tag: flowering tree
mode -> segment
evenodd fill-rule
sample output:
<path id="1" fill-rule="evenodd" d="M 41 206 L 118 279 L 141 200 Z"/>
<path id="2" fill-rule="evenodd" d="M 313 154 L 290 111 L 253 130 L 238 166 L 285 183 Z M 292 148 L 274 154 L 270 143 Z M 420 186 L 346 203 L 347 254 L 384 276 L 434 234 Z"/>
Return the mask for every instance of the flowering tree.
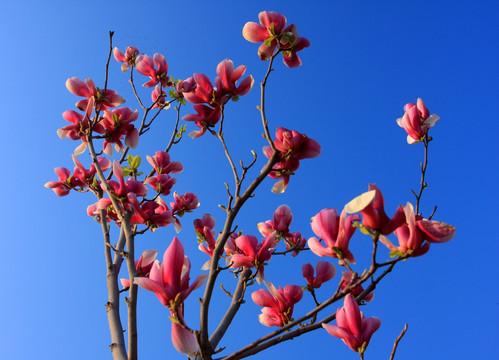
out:
<path id="1" fill-rule="evenodd" d="M 72 94 L 84 98 L 76 103 L 77 110 L 64 111 L 63 118 L 70 123 L 57 131 L 60 138 L 68 138 L 77 142 L 73 157 L 75 169 L 55 168 L 59 180 L 46 183 L 59 197 L 74 192 L 92 192 L 98 201 L 88 206 L 87 213 L 101 225 L 104 240 L 108 297 L 106 306 L 111 337 L 111 351 L 114 359 L 138 359 L 137 305 L 139 287 L 154 293 L 170 314 L 172 343 L 177 351 L 193 359 L 242 359 L 312 331 L 325 331 L 343 340 L 362 359 L 373 334 L 381 325 L 381 319 L 363 316 L 358 307 L 373 300 L 375 288 L 399 263 L 428 253 L 431 243 L 449 242 L 455 234 L 455 227 L 432 219 L 435 211 L 424 219 L 419 207 L 425 187 L 429 145 L 432 140 L 428 131 L 440 118 L 431 114 L 422 100 L 404 105 L 404 116 L 396 121 L 406 132 L 408 144 L 422 143 L 424 150 L 419 191 L 413 191 L 416 202 L 399 206 L 391 217 L 385 212 L 382 191 L 374 184 L 340 209 L 323 209 L 312 217 L 311 228 L 314 236 L 308 238 L 300 231 L 291 231 L 292 211 L 287 205 L 281 205 L 274 211 L 272 219 L 257 224 L 260 237 L 238 229 L 240 211 L 267 178 L 278 180 L 271 189 L 276 193 L 284 193 L 303 160 L 319 157 L 321 150 L 319 143 L 296 130 L 279 127 L 272 133 L 266 114 L 266 86 L 279 56 L 290 70 L 303 64 L 297 53 L 312 45 L 282 14 L 264 11 L 259 14 L 259 23 L 249 22 L 242 28 L 245 40 L 259 44 L 258 53 L 261 60 L 270 62 L 260 84 L 261 98 L 259 106 L 264 139 L 263 158 L 254 151 L 251 163 L 237 162 L 229 151 L 224 133 L 226 107 L 237 106 L 236 102 L 253 88 L 254 76 L 245 76 L 246 68 L 226 58 L 217 65 L 214 83 L 207 75 L 196 73 L 183 81 L 170 76 L 166 58 L 157 52 L 152 58 L 131 45 L 123 52 L 112 46 L 112 33 L 104 83 L 100 88 L 90 79 L 69 78 L 65 85 Z M 233 185 L 226 183 L 227 197 L 225 205 L 219 205 L 225 213 L 225 220 L 218 226 L 213 214 L 198 214 L 193 229 L 184 229 L 185 235 L 174 236 L 159 261 L 157 250 L 147 250 L 140 255 L 135 253 L 135 240 L 148 231 L 162 233 L 160 228 L 171 226 L 180 234 L 184 214 L 195 211 L 199 205 L 199 198 L 193 193 L 178 194 L 175 190 L 169 203 L 165 200 L 171 193 L 178 180 L 172 176 L 183 172 L 183 164 L 170 158 L 170 149 L 184 139 L 187 125 L 179 121 L 194 122 L 196 129 L 189 133 L 189 137 L 214 136 L 220 142 L 233 175 Z M 223 350 L 228 331 L 243 302 L 249 299 L 262 308 L 258 319 L 262 325 L 278 328 L 230 354 Z M 174 116 L 175 122 L 167 143 L 157 145 L 161 149 L 146 157 L 151 168 L 143 169 L 141 156 L 130 153 L 139 146 L 141 136 L 151 130 L 159 116 Z M 121 71 L 130 73 L 130 83 L 141 111 L 122 106 L 126 100 L 107 85 L 112 55 L 121 64 Z M 303 277 L 295 284 L 284 284 L 278 279 L 265 278 L 265 269 L 275 256 L 290 254 L 290 266 L 301 266 Z M 236 283 L 231 291 L 221 288 L 231 299 L 214 330 L 209 328 L 209 317 L 214 306 L 212 299 L 221 274 L 234 273 Z M 186 241 L 197 238 L 199 250 L 207 255 L 207 261 L 192 282 L 190 277 L 191 265 L 179 237 Z M 357 264 L 349 244 L 357 230 L 372 240 L 371 263 Z M 187 296 L 204 285 L 201 291 L 199 325 L 187 324 L 184 319 Z M 294 314 L 294 306 L 305 296 L 311 296 L 315 305 L 307 313 Z M 151 89 L 150 100 L 143 99 L 136 88 L 136 72 L 146 77 L 143 87 Z M 326 298 L 320 298 L 316 290 L 336 277 L 336 291 Z M 331 261 L 318 261 L 314 264 L 300 262 L 300 253 L 308 251 Z M 391 260 L 381 262 L 378 255 L 380 243 L 388 248 Z M 77 157 L 88 151 L 91 163 L 87 169 Z M 128 272 L 128 278 L 119 278 L 123 262 Z M 125 327 L 120 308 L 124 303 L 127 310 Z M 254 178 L 249 176 L 253 167 L 263 167 Z M 405 327 L 392 349 L 392 359 L 399 341 L 405 332 Z M 335 313 L 331 306 L 337 302 L 344 303 Z M 341 279 L 337 274 L 335 263 L 342 268 Z M 389 237 L 398 239 L 395 245 Z"/>

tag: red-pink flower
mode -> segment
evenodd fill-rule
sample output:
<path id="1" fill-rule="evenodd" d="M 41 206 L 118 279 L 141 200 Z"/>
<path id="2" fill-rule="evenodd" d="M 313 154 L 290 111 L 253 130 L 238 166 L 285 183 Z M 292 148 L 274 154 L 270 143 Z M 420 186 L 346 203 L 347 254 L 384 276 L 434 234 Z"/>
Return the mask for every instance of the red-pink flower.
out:
<path id="1" fill-rule="evenodd" d="M 62 115 L 65 120 L 72 123 L 57 130 L 58 136 L 62 139 L 68 137 L 72 140 L 80 140 L 83 142 L 74 150 L 74 154 L 77 156 L 84 152 L 88 144 L 87 139 L 88 132 L 90 128 L 90 117 L 93 110 L 94 103 L 94 99 L 92 96 L 88 102 L 85 115 L 82 115 L 74 110 L 65 111 Z M 98 122 L 92 126 L 92 131 L 99 134 L 103 134 L 105 131 L 104 127 Z"/>
<path id="2" fill-rule="evenodd" d="M 341 287 L 342 292 L 347 286 L 351 285 L 352 278 L 353 274 L 349 271 L 344 271 L 342 272 Z M 356 297 L 361 294 L 364 290 L 364 289 L 361 284 L 352 289 L 350 293 L 355 297 Z M 365 296 L 363 300 L 367 302 L 373 301 L 372 300 L 374 296 L 374 292 L 371 292 Z M 359 282 L 358 278 L 357 280 L 355 280 L 354 284 Z"/>
<path id="3" fill-rule="evenodd" d="M 146 225 L 154 232 L 158 228 L 167 226 L 172 223 L 174 223 L 176 219 L 172 216 L 172 211 L 168 209 L 165 203 L 158 197 L 155 201 L 149 200 L 140 204 L 137 199 L 135 193 L 131 192 L 127 195 L 128 200 L 133 208 L 134 212 L 130 220 L 131 224 L 142 224 Z"/>
<path id="4" fill-rule="evenodd" d="M 438 221 L 422 219 L 417 221 L 417 225 L 420 231 L 422 231 L 425 240 L 431 243 L 442 243 L 450 241 L 454 237 L 456 229 L 454 226 Z"/>
<path id="5" fill-rule="evenodd" d="M 254 78 L 250 75 L 243 79 L 236 87 L 236 83 L 244 74 L 247 66 L 241 65 L 235 69 L 232 60 L 226 59 L 219 63 L 216 70 L 219 77 L 216 78 L 215 81 L 217 88 L 216 90 L 219 95 L 216 97 L 229 96 L 234 97 L 246 95 L 251 89 L 254 83 Z"/>
<path id="6" fill-rule="evenodd" d="M 183 246 L 177 237 L 174 237 L 170 245 L 164 253 L 163 262 L 155 261 L 150 271 L 149 277 L 136 277 L 133 282 L 147 290 L 154 292 L 157 297 L 162 304 L 172 310 L 176 310 L 192 291 L 202 285 L 206 279 L 207 275 L 201 275 L 197 277 L 193 283 L 189 285 L 190 262 L 184 254 L 184 250 Z"/>
<path id="7" fill-rule="evenodd" d="M 167 152 L 161 151 L 157 151 L 154 156 L 147 155 L 147 159 L 148 161 L 158 174 L 171 174 L 169 173 L 175 174 L 179 173 L 183 171 L 183 167 L 181 163 L 176 161 L 172 162 L 170 160 L 170 156 Z"/>
<path id="8" fill-rule="evenodd" d="M 377 331 L 381 324 L 381 320 L 375 317 L 365 318 L 358 305 L 349 293 L 344 299 L 344 306 L 336 311 L 336 319 L 337 325 L 322 324 L 323 328 L 330 334 L 343 340 L 346 345 L 355 352 L 364 353 L 374 332 Z"/>
<path id="9" fill-rule="evenodd" d="M 166 97 L 166 93 L 164 89 L 163 89 L 158 85 L 156 85 L 154 89 L 151 93 L 151 100 L 152 100 L 154 104 L 151 108 L 156 108 L 160 107 L 163 109 L 168 109 L 169 107 L 169 103 L 167 106 Z"/>
<path id="10" fill-rule="evenodd" d="M 285 235 L 286 250 L 290 250 L 293 249 L 292 256 L 294 257 L 298 255 L 300 251 L 300 249 L 304 249 L 306 245 L 307 241 L 306 238 L 301 235 L 301 232 L 296 231 L 298 232 L 289 233 Z"/>
<path id="11" fill-rule="evenodd" d="M 278 46 L 283 52 L 284 58 L 283 60 L 287 67 L 296 67 L 301 65 L 301 61 L 295 53 L 305 48 L 310 46 L 310 42 L 305 38 L 298 36 L 298 32 L 296 27 L 293 23 L 286 28 L 286 18 L 280 13 L 269 11 L 264 11 L 259 14 L 260 24 L 252 22 L 247 22 L 243 28 L 243 37 L 248 41 L 256 43 L 263 42 L 258 51 L 261 60 L 268 60 L 274 53 Z"/>
<path id="12" fill-rule="evenodd" d="M 176 183 L 177 179 L 170 176 L 166 174 L 156 174 L 155 176 L 149 177 L 143 183 L 150 185 L 153 189 L 157 191 L 157 193 L 165 196 L 170 194 L 172 187 Z"/>
<path id="13" fill-rule="evenodd" d="M 210 256 L 210 260 L 209 260 L 203 265 L 202 270 L 208 270 L 211 263 L 211 259 L 213 255 L 214 250 L 216 246 L 216 242 L 214 236 L 215 219 L 212 215 L 208 214 L 204 214 L 202 219 L 194 219 L 194 225 L 195 229 L 198 239 L 199 247 L 198 245 L 199 250 Z"/>
<path id="14" fill-rule="evenodd" d="M 178 193 L 174 191 L 174 198 L 175 202 L 170 202 L 170 205 L 174 214 L 181 216 L 186 212 L 190 212 L 198 207 L 200 204 L 196 195 L 190 192 L 187 192 L 183 195 L 178 195 Z"/>
<path id="15" fill-rule="evenodd" d="M 90 165 L 90 169 L 87 170 L 79 160 L 73 155 L 72 156 L 73 160 L 75 164 L 74 176 L 83 181 L 90 186 L 94 186 L 94 180 L 98 185 L 99 181 L 95 179 L 95 175 L 97 171 L 95 165 L 93 164 Z M 110 160 L 104 157 L 97 157 L 97 161 L 102 171 L 108 170 L 111 166 Z"/>
<path id="16" fill-rule="evenodd" d="M 134 277 L 134 283 L 147 290 L 154 292 L 157 297 L 162 304 L 170 309 L 172 316 L 179 316 L 183 322 L 184 301 L 192 291 L 198 288 L 205 282 L 207 275 L 201 275 L 197 277 L 193 283 L 189 285 L 190 262 L 184 254 L 184 248 L 176 236 L 164 254 L 163 263 L 155 261 L 150 271 L 149 277 Z M 193 335 L 176 323 L 172 321 L 172 341 L 177 351 L 192 356 L 197 349 L 197 345 Z"/>
<path id="17" fill-rule="evenodd" d="M 147 55 L 141 55 L 136 58 L 136 70 L 140 73 L 151 78 L 152 79 L 142 85 L 145 87 L 154 87 L 156 84 L 161 83 L 162 88 L 166 88 L 172 85 L 169 76 L 167 76 L 168 66 L 164 56 L 162 54 L 156 53 L 153 59 Z"/>
<path id="18" fill-rule="evenodd" d="M 122 167 L 116 159 L 113 163 L 113 172 L 114 176 L 118 179 L 118 182 L 111 180 L 107 181 L 109 186 L 115 195 L 123 199 L 126 199 L 128 194 L 133 193 L 137 196 L 146 196 L 147 192 L 147 188 L 142 182 L 132 179 L 128 179 L 125 183 Z M 102 184 L 103 191 L 105 188 L 103 184 Z"/>
<path id="19" fill-rule="evenodd" d="M 70 175 L 70 171 L 63 167 L 58 167 L 53 170 L 59 178 L 59 181 L 53 181 L 47 182 L 44 186 L 47 188 L 52 189 L 57 196 L 65 196 L 69 194 L 70 190 L 76 187 L 84 188 L 88 185 L 76 177 Z"/>
<path id="20" fill-rule="evenodd" d="M 378 231 L 383 235 L 387 235 L 393 232 L 398 227 L 404 223 L 405 219 L 404 211 L 402 206 L 398 207 L 394 216 L 390 219 L 386 214 L 384 208 L 384 199 L 382 194 L 375 184 L 369 184 L 369 191 L 362 194 L 350 201 L 345 207 L 348 213 L 353 213 L 360 212 L 362 215 L 362 224 L 370 229 Z"/>
<path id="21" fill-rule="evenodd" d="M 409 144 L 413 144 L 422 141 L 427 134 L 429 129 L 435 125 L 439 120 L 439 116 L 434 114 L 430 116 L 429 111 L 426 107 L 422 99 L 418 98 L 416 104 L 412 103 L 409 103 L 404 106 L 405 113 L 402 118 L 397 119 L 397 124 L 401 127 L 405 129 L 408 134 L 407 141 Z"/>
<path id="22" fill-rule="evenodd" d="M 355 260 L 353 255 L 348 248 L 350 239 L 353 235 L 356 229 L 352 224 L 353 221 L 359 221 L 360 217 L 358 214 L 348 215 L 344 209 L 339 217 L 336 209 L 324 209 L 312 218 L 311 226 L 314 233 L 325 242 L 325 246 L 320 243 L 315 237 L 311 237 L 308 241 L 308 245 L 313 252 L 320 257 L 327 256 L 338 258 L 340 266 L 345 262 L 349 264 L 355 264 Z"/>
<path id="23" fill-rule="evenodd" d="M 268 175 L 273 178 L 282 178 L 281 181 L 274 185 L 272 191 L 276 193 L 280 193 L 284 192 L 289 182 L 290 175 L 293 175 L 299 166 L 299 160 L 317 157 L 321 152 L 321 147 L 316 141 L 297 131 L 279 127 L 276 131 L 276 138 L 274 144 L 279 153 L 281 160 L 273 166 L 273 171 Z M 273 152 L 271 146 L 263 146 L 263 154 L 268 158 L 272 158 Z"/>
<path id="24" fill-rule="evenodd" d="M 380 241 L 392 251 L 396 254 L 409 254 L 413 257 L 425 254 L 430 249 L 430 243 L 440 243 L 450 241 L 455 234 L 455 227 L 441 222 L 435 221 L 424 220 L 421 216 L 414 213 L 414 208 L 410 202 L 404 207 L 405 219 L 405 223 L 399 227 L 394 232 L 399 242 L 399 246 L 395 246 L 388 238 L 381 236 Z"/>
<path id="25" fill-rule="evenodd" d="M 232 263 L 230 267 L 235 268 L 243 267 L 250 268 L 255 268 L 257 271 L 257 279 L 260 283 L 264 278 L 264 266 L 271 258 L 276 240 L 276 233 L 274 231 L 260 243 L 258 243 L 258 239 L 252 235 L 241 235 L 234 240 L 234 244 L 236 248 L 234 252 L 227 261 Z"/>
<path id="26" fill-rule="evenodd" d="M 265 326 L 275 326 L 282 327 L 292 321 L 292 317 L 294 305 L 302 299 L 303 291 L 298 285 L 286 285 L 283 290 L 280 286 L 277 290 L 274 285 L 269 282 L 264 282 L 268 289 L 261 289 L 252 293 L 252 300 L 258 305 L 263 307 L 262 312 L 259 316 L 259 322 Z"/>
<path id="27" fill-rule="evenodd" d="M 278 232 L 285 234 L 289 232 L 289 227 L 293 218 L 290 207 L 286 205 L 282 205 L 274 212 L 273 219 L 273 229 Z"/>
<path id="28" fill-rule="evenodd" d="M 104 137 L 103 150 L 107 155 L 111 156 L 113 152 L 111 144 L 115 144 L 116 151 L 120 153 L 124 151 L 124 146 L 121 140 L 125 137 L 125 145 L 131 148 L 135 148 L 138 144 L 139 136 L 138 130 L 134 126 L 132 122 L 138 119 L 138 111 L 133 111 L 126 107 L 119 108 L 105 111 L 104 116 L 101 122 L 105 129 Z"/>
<path id="29" fill-rule="evenodd" d="M 192 78 L 189 78 L 189 84 L 188 88 L 185 88 L 183 92 L 184 98 L 189 102 L 195 104 L 200 104 L 204 103 L 209 104 L 213 106 L 221 104 L 216 104 L 215 94 L 215 90 L 210 80 L 205 74 L 195 73 Z"/>
<path id="30" fill-rule="evenodd" d="M 136 58 L 139 53 L 138 49 L 132 46 L 128 46 L 126 50 L 124 55 L 116 46 L 113 50 L 113 54 L 116 60 L 119 62 L 123 63 L 121 67 L 122 72 L 126 71 L 131 67 L 135 66 L 135 62 Z"/>
<path id="31" fill-rule="evenodd" d="M 187 355 L 189 359 L 194 359 L 198 348 L 197 342 L 192 333 L 187 330 L 180 325 L 173 321 L 172 322 L 172 327 L 171 331 L 172 343 L 177 351 L 180 353 Z M 177 314 L 182 318 L 181 321 L 183 321 L 183 314 Z"/>
<path id="32" fill-rule="evenodd" d="M 87 99 L 78 101 L 75 106 L 82 111 L 86 110 L 88 104 L 89 98 L 93 97 L 95 102 L 96 109 L 103 110 L 121 105 L 125 102 L 125 99 L 117 94 L 117 92 L 109 89 L 105 91 L 96 87 L 94 81 L 87 77 L 84 82 L 80 79 L 76 77 L 71 77 L 66 82 L 66 87 L 72 94 L 87 98 Z"/>
<path id="33" fill-rule="evenodd" d="M 335 276 L 336 272 L 335 266 L 331 263 L 322 261 L 318 261 L 316 265 L 316 276 L 314 276 L 314 270 L 313 266 L 309 263 L 307 263 L 302 266 L 302 273 L 303 277 L 307 280 L 308 287 L 313 288 L 320 288 L 323 283 L 329 281 Z"/>
<path id="34" fill-rule="evenodd" d="M 213 127 L 217 124 L 221 117 L 222 112 L 220 107 L 216 106 L 215 108 L 205 105 L 194 105 L 193 107 L 197 114 L 188 114 L 182 117 L 183 120 L 188 121 L 193 121 L 201 130 L 197 131 L 193 131 L 188 135 L 192 138 L 197 138 L 201 136 L 205 133 L 207 129 Z"/>
<path id="35" fill-rule="evenodd" d="M 142 253 L 139 259 L 135 261 L 136 276 L 147 277 L 149 274 L 157 255 L 157 250 L 147 250 Z M 130 286 L 130 279 L 120 279 L 122 286 L 126 288 Z"/>

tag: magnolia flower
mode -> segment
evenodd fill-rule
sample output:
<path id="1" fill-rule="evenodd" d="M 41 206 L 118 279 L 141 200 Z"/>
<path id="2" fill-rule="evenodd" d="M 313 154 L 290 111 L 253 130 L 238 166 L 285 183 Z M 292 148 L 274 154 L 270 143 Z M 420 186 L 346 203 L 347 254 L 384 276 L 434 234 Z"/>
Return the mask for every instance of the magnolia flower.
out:
<path id="1" fill-rule="evenodd" d="M 427 135 L 429 128 L 433 127 L 439 120 L 439 116 L 434 114 L 430 115 L 422 99 L 418 98 L 416 104 L 412 103 L 409 103 L 404 106 L 405 115 L 401 118 L 397 119 L 397 124 L 401 127 L 405 129 L 408 134 L 407 141 L 409 144 L 413 144 L 422 141 Z"/>
<path id="2" fill-rule="evenodd" d="M 430 249 L 430 243 L 438 243 L 450 241 L 453 237 L 455 233 L 455 227 L 441 222 L 425 220 L 419 215 L 415 215 L 413 205 L 409 201 L 404 208 L 405 218 L 405 223 L 395 230 L 395 236 L 398 238 L 399 246 L 395 246 L 389 239 L 384 236 L 380 236 L 380 241 L 392 251 L 403 255 L 408 254 L 414 257 L 425 254 Z"/>
<path id="3" fill-rule="evenodd" d="M 234 240 L 235 249 L 234 253 L 230 256 L 230 260 L 232 263 L 231 268 L 240 268 L 238 267 L 255 268 L 257 271 L 257 281 L 260 282 L 264 279 L 264 266 L 271 258 L 276 239 L 276 233 L 274 231 L 260 243 L 258 243 L 258 239 L 254 236 L 250 235 L 241 235 Z"/>
<path id="4" fill-rule="evenodd" d="M 302 265 L 302 273 L 303 277 L 307 280 L 308 287 L 313 289 L 320 288 L 323 283 L 329 281 L 335 276 L 336 272 L 334 265 L 331 263 L 322 261 L 318 261 L 316 265 L 316 276 L 314 276 L 314 270 L 313 266 L 309 263 Z"/>
<path id="5" fill-rule="evenodd" d="M 215 78 L 216 87 L 217 85 L 216 91 L 219 98 L 228 95 L 232 97 L 246 95 L 250 91 L 254 83 L 254 78 L 250 75 L 245 78 L 236 86 L 236 82 L 244 75 L 247 66 L 241 65 L 235 69 L 232 60 L 226 59 L 219 63 L 216 70 L 219 77 Z"/>
<path id="6" fill-rule="evenodd" d="M 163 54 L 155 53 L 153 59 L 147 55 L 141 55 L 136 58 L 136 70 L 143 75 L 148 76 L 151 78 L 149 81 L 143 84 L 143 87 L 153 87 L 160 82 L 163 88 L 170 87 L 171 83 L 169 76 L 167 76 L 168 69 L 168 65 Z"/>
<path id="7" fill-rule="evenodd" d="M 276 138 L 273 143 L 279 152 L 280 161 L 273 166 L 272 170 L 269 174 L 269 177 L 277 179 L 282 177 L 282 180 L 275 184 L 272 190 L 275 194 L 284 192 L 289 182 L 290 175 L 293 175 L 295 171 L 299 168 L 299 160 L 317 157 L 321 152 L 321 146 L 314 140 L 309 138 L 305 135 L 293 130 L 289 130 L 280 126 L 276 131 Z M 262 150 L 264 154 L 267 158 L 271 158 L 274 152 L 270 146 L 264 146 Z"/>
<path id="8" fill-rule="evenodd" d="M 94 97 L 95 107 L 99 110 L 104 110 L 121 105 L 125 102 L 124 98 L 118 95 L 116 91 L 108 89 L 104 91 L 96 87 L 92 79 L 86 77 L 85 82 L 75 76 L 66 80 L 66 87 L 72 94 L 86 98 L 88 99 L 77 101 L 76 106 L 79 110 L 85 111 L 87 107 L 90 98 Z"/>
<path id="9" fill-rule="evenodd" d="M 245 39 L 251 42 L 257 43 L 264 42 L 258 49 L 258 54 L 262 61 L 268 60 L 274 53 L 277 46 L 281 49 L 283 53 L 285 65 L 291 68 L 301 66 L 301 59 L 295 53 L 310 46 L 310 42 L 305 38 L 298 36 L 298 32 L 296 27 L 293 23 L 286 28 L 286 17 L 279 13 L 270 11 L 264 11 L 259 14 L 260 25 L 254 22 L 247 22 L 243 28 L 242 32 Z"/>
<path id="10" fill-rule="evenodd" d="M 320 257 L 329 256 L 340 259 L 339 265 L 343 265 L 343 261 L 349 264 L 355 264 L 355 260 L 353 255 L 348 248 L 350 239 L 353 235 L 356 229 L 351 222 L 360 220 L 360 216 L 356 214 L 352 215 L 347 215 L 346 209 L 342 211 L 341 216 L 337 216 L 337 210 L 333 209 L 324 209 L 312 218 L 311 226 L 314 233 L 325 242 L 325 246 L 320 243 L 314 236 L 308 240 L 308 245 L 313 252 Z"/>
<path id="11" fill-rule="evenodd" d="M 330 334 L 343 340 L 346 345 L 356 352 L 363 353 L 366 349 L 373 334 L 381 325 L 381 320 L 375 317 L 365 318 L 358 305 L 350 294 L 347 294 L 344 299 L 344 306 L 336 311 L 336 319 L 337 325 L 322 324 L 323 328 Z"/>
<path id="12" fill-rule="evenodd" d="M 101 122 L 105 129 L 104 137 L 103 152 L 110 156 L 114 153 L 110 144 L 115 144 L 115 148 L 117 152 L 122 153 L 124 150 L 124 146 L 121 140 L 125 137 L 125 145 L 131 148 L 135 148 L 138 144 L 139 138 L 139 133 L 132 123 L 138 118 L 138 111 L 133 111 L 126 107 L 119 108 L 105 111 L 104 116 Z"/>
<path id="13" fill-rule="evenodd" d="M 52 181 L 48 182 L 44 185 L 45 187 L 53 190 L 56 195 L 61 197 L 69 194 L 71 189 L 76 187 L 80 187 L 84 188 L 87 186 L 86 183 L 74 176 L 71 176 L 69 170 L 63 167 L 58 167 L 54 169 L 54 170 L 60 181 Z"/>
<path id="14" fill-rule="evenodd" d="M 149 277 L 134 277 L 134 283 L 147 290 L 154 292 L 157 297 L 162 304 L 170 309 L 173 318 L 178 317 L 183 321 L 183 314 L 184 308 L 183 303 L 191 292 L 202 285 L 206 279 L 208 275 L 201 275 L 189 286 L 190 263 L 188 259 L 184 254 L 184 248 L 176 236 L 164 254 L 163 263 L 155 261 L 150 271 Z M 197 349 L 197 344 L 192 334 L 172 320 L 172 341 L 176 350 L 192 358 Z"/>
<path id="15" fill-rule="evenodd" d="M 347 286 L 351 285 L 352 278 L 353 274 L 349 271 L 344 271 L 342 272 L 341 287 L 342 292 Z M 359 285 L 355 287 L 349 292 L 355 297 L 356 297 L 361 294 L 364 290 L 365 289 L 361 286 L 363 285 Z M 363 300 L 367 302 L 373 301 L 372 300 L 374 296 L 374 292 L 371 292 L 365 296 Z M 358 278 L 354 283 L 354 284 L 359 282 Z"/>
<path id="16" fill-rule="evenodd" d="M 345 205 L 345 210 L 349 213 L 353 213 L 360 212 L 362 215 L 362 224 L 368 228 L 378 231 L 383 235 L 387 235 L 393 232 L 398 227 L 403 224 L 405 219 L 404 210 L 402 206 L 398 207 L 394 216 L 390 219 L 386 214 L 384 208 L 384 200 L 381 191 L 377 188 L 375 184 L 369 184 L 369 191 L 362 194 L 355 198 Z"/>
<path id="17" fill-rule="evenodd" d="M 173 161 L 175 162 L 170 162 L 170 156 L 167 152 L 161 151 L 157 151 L 154 156 L 147 155 L 147 159 L 148 161 L 158 174 L 171 174 L 169 173 L 175 174 L 179 173 L 183 171 L 183 165 L 179 162 Z"/>
<path id="18" fill-rule="evenodd" d="M 152 269 L 153 263 L 156 258 L 157 254 L 157 250 L 147 250 L 142 253 L 139 259 L 135 261 L 136 276 L 142 276 L 147 277 L 151 269 Z M 119 279 L 123 287 L 126 288 L 130 286 L 130 279 Z"/>
<path id="19" fill-rule="evenodd" d="M 190 262 L 184 254 L 184 250 L 183 246 L 177 237 L 174 237 L 172 242 L 165 252 L 163 258 L 163 264 L 156 259 L 150 271 L 149 277 L 134 277 L 134 283 L 147 290 L 154 292 L 160 302 L 174 312 L 191 292 L 199 287 L 205 282 L 207 275 L 201 275 L 197 277 L 193 283 L 189 285 Z"/>
<path id="20" fill-rule="evenodd" d="M 128 46 L 126 50 L 124 55 L 116 46 L 113 50 L 113 54 L 116 60 L 119 62 L 123 63 L 121 67 L 122 72 L 126 71 L 131 67 L 135 66 L 135 62 L 136 58 L 139 53 L 138 49 L 132 46 Z"/>
<path id="21" fill-rule="evenodd" d="M 268 290 L 264 289 L 258 290 L 252 293 L 251 296 L 256 305 L 263 306 L 262 312 L 259 316 L 259 322 L 265 326 L 276 326 L 281 327 L 292 321 L 292 317 L 294 305 L 302 299 L 303 291 L 298 285 L 286 285 L 283 290 L 280 286 L 278 290 L 271 282 L 264 282 Z"/>

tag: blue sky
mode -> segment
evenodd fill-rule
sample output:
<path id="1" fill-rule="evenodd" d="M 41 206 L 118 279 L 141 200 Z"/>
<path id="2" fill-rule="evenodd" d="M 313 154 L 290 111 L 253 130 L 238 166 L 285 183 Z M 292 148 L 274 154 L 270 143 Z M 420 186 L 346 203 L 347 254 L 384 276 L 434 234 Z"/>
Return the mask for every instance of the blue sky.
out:
<path id="1" fill-rule="evenodd" d="M 57 137 L 56 130 L 66 124 L 60 114 L 73 108 L 78 99 L 67 91 L 64 84 L 68 77 L 93 78 L 98 85 L 103 81 L 109 30 L 115 31 L 114 44 L 123 50 L 131 44 L 149 55 L 159 52 L 165 55 L 171 76 L 184 79 L 199 71 L 214 79 L 217 64 L 228 57 L 255 77 L 255 88 L 227 110 L 225 133 L 235 158 L 249 161 L 251 148 L 261 155 L 262 142 L 259 114 L 255 108 L 259 100 L 259 84 L 268 65 L 257 58 L 257 46 L 244 40 L 240 32 L 246 21 L 256 21 L 260 10 L 281 11 L 311 42 L 311 47 L 300 53 L 304 66 L 289 70 L 278 60 L 268 88 L 268 115 L 272 132 L 279 126 L 297 130 L 318 141 L 324 150 L 319 158 L 303 161 L 284 196 L 270 193 L 273 180 L 266 181 L 241 214 L 238 224 L 246 233 L 257 235 L 256 223 L 270 219 L 279 204 L 289 204 L 295 216 L 291 228 L 311 237 L 310 218 L 327 206 L 339 209 L 374 182 L 383 191 L 387 213 L 392 214 L 398 205 L 414 200 L 409 189 L 418 187 L 422 146 L 409 146 L 395 120 L 403 115 L 403 105 L 420 97 L 442 119 L 432 131 L 427 191 L 423 195 L 422 210 L 426 215 L 438 204 L 435 219 L 457 226 L 457 235 L 450 243 L 432 246 L 427 255 L 404 262 L 378 288 L 373 302 L 362 309 L 366 316 L 377 316 L 383 320 L 366 353 L 366 359 L 388 358 L 393 342 L 407 321 L 409 330 L 398 348 L 396 359 L 490 359 L 498 336 L 497 233 L 498 84 L 497 1 L 337 1 L 306 5 L 300 1 L 255 1 L 242 3 L 224 0 L 216 2 L 187 1 L 172 3 L 117 1 L 47 1 L 3 2 L 0 17 L 0 34 L 3 51 L 0 68 L 3 129 L 0 133 L 3 199 L 0 213 L 3 224 L 3 288 L 0 300 L 0 357 L 6 359 L 110 359 L 108 348 L 110 342 L 104 305 L 106 300 L 105 273 L 102 239 L 98 225 L 86 215 L 86 207 L 95 201 L 87 194 L 58 198 L 42 184 L 55 179 L 53 167 L 74 167 L 69 156 L 77 144 Z M 170 152 L 173 160 L 184 162 L 185 171 L 178 175 L 177 192 L 191 191 L 200 196 L 201 208 L 183 218 L 184 229 L 179 235 L 193 264 L 192 277 L 196 277 L 207 257 L 197 250 L 191 222 L 206 212 L 215 215 L 219 230 L 224 218 L 217 204 L 227 202 L 223 183 L 232 179 L 220 145 L 207 135 L 197 140 L 186 138 Z M 171 347 L 168 314 L 152 293 L 139 292 L 139 351 L 141 358 L 183 358 Z M 340 341 L 323 331 L 312 333 L 259 354 L 257 359 L 359 358 Z M 234 351 L 269 331 L 258 323 L 259 308 L 249 300 L 221 345 Z M 319 260 L 310 253 L 273 260 L 265 274 L 275 284 L 302 283 L 301 264 Z M 143 156 L 163 147 L 175 114 L 166 112 L 155 131 L 145 135 L 136 153 Z M 169 227 L 138 239 L 138 251 L 156 247 L 161 255 L 176 233 Z M 118 63 L 111 61 L 109 87 L 126 97 L 128 107 L 137 108 Z M 370 257 L 365 238 L 356 233 L 350 244 L 361 270 L 362 259 Z M 199 290 L 188 300 L 186 320 L 196 327 Z M 213 320 L 223 313 L 227 299 L 218 293 Z M 305 313 L 312 303 L 309 298 L 296 305 L 295 316 Z M 324 298 L 333 292 L 339 276 L 318 292 Z M 230 275 L 221 279 L 228 288 L 233 287 Z M 253 176 L 264 163 L 261 156 Z"/>

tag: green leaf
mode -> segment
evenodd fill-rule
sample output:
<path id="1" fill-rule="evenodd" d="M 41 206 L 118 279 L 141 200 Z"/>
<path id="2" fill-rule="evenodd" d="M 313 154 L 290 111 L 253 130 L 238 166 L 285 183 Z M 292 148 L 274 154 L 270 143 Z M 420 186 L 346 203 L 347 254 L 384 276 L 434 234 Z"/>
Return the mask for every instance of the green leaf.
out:
<path id="1" fill-rule="evenodd" d="M 239 100 L 239 96 L 232 96 L 231 99 L 233 102 L 237 102 Z"/>

